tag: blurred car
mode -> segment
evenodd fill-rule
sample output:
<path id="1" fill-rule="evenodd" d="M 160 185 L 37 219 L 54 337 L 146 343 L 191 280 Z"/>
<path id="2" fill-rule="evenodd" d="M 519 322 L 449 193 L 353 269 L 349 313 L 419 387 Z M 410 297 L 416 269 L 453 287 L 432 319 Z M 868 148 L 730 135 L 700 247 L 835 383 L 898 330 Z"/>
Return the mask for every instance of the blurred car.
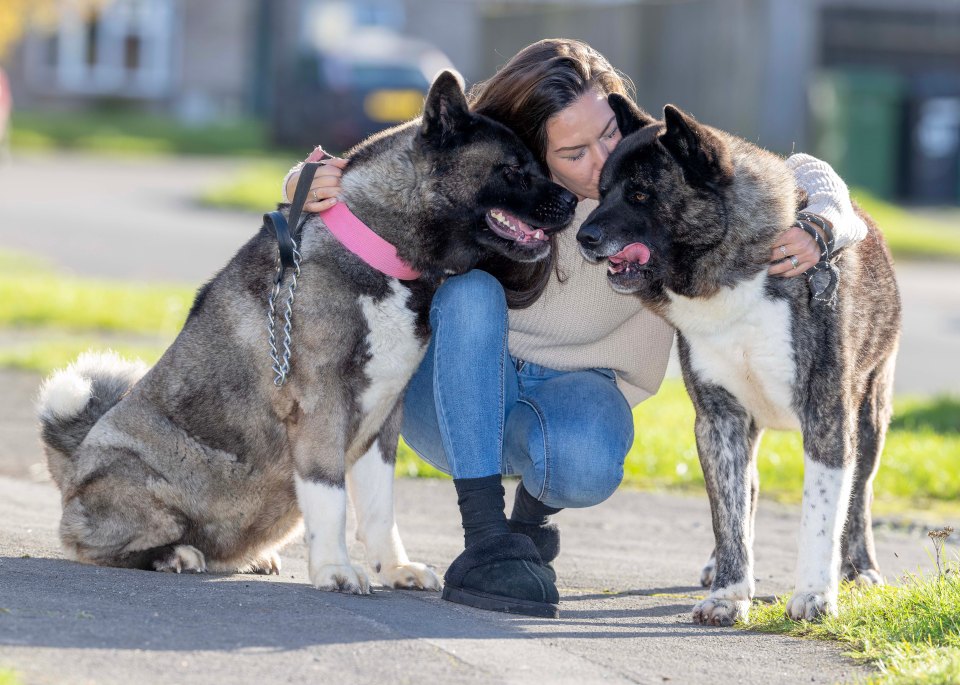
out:
<path id="1" fill-rule="evenodd" d="M 291 77 L 282 80 L 271 120 L 274 143 L 287 146 L 308 147 L 320 143 L 330 151 L 343 152 L 373 133 L 418 115 L 432 80 L 440 70 L 454 67 L 445 55 L 429 44 L 382 29 L 369 29 L 351 35 L 349 41 L 338 45 L 312 48 L 301 53 Z"/>

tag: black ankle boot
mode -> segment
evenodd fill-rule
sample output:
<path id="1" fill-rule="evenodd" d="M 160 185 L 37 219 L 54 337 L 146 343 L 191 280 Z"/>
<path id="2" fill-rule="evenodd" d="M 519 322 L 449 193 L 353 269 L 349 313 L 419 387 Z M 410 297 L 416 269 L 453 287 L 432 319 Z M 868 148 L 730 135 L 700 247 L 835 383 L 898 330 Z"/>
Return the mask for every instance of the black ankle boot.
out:
<path id="1" fill-rule="evenodd" d="M 548 517 L 562 510 L 544 504 L 531 495 L 520 481 L 517 486 L 514 503 L 513 511 L 508 523 L 511 532 L 524 535 L 531 538 L 540 555 L 545 567 L 551 575 L 553 581 L 556 582 L 556 573 L 552 563 L 559 555 L 560 547 L 560 537 L 558 525 L 550 522 Z"/>
<path id="2" fill-rule="evenodd" d="M 465 533 L 465 550 L 451 564 L 444 577 L 445 585 L 442 596 L 446 600 L 482 609 L 544 617 L 558 617 L 559 594 L 530 537 L 510 532 L 504 513 L 504 494 L 499 475 L 484 478 L 454 479 Z"/>

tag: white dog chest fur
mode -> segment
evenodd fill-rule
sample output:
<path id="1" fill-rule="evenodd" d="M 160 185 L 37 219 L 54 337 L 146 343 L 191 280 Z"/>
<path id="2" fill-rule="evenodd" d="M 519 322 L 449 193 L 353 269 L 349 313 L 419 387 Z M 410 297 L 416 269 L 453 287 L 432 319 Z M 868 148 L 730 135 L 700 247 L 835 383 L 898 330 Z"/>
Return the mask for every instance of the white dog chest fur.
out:
<path id="1" fill-rule="evenodd" d="M 370 358 L 364 366 L 364 373 L 370 383 L 359 398 L 364 417 L 360 429 L 351 446 L 351 456 L 356 445 L 366 445 L 372 435 L 377 434 L 421 360 L 426 349 L 426 341 L 421 341 L 416 335 L 416 314 L 406 306 L 410 292 L 395 280 L 391 280 L 389 295 L 378 302 L 367 296 L 360 297 L 360 306 L 369 329 L 366 339 L 369 349 Z"/>
<path id="2" fill-rule="evenodd" d="M 800 423 L 792 406 L 795 369 L 791 329 L 792 321 L 788 301 L 767 299 L 764 294 L 765 272 L 754 279 L 722 290 L 710 298 L 689 298 L 667 291 L 671 301 L 668 317 L 688 341 L 690 352 L 689 363 L 699 378 L 724 388 L 734 396 L 756 420 L 761 428 L 797 430 Z"/>

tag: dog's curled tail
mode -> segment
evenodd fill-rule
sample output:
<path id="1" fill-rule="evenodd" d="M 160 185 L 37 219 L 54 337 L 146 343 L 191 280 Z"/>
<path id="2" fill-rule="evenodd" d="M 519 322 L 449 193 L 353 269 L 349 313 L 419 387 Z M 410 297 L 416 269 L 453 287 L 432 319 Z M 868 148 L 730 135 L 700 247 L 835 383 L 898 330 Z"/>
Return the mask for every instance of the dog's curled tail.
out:
<path id="1" fill-rule="evenodd" d="M 141 361 L 126 361 L 112 351 L 84 353 L 68 367 L 55 373 L 42 384 L 37 403 L 37 411 L 40 422 L 42 440 L 46 449 L 49 468 L 55 482 L 60 486 L 73 471 L 71 457 L 95 423 L 129 391 L 149 368 Z"/>

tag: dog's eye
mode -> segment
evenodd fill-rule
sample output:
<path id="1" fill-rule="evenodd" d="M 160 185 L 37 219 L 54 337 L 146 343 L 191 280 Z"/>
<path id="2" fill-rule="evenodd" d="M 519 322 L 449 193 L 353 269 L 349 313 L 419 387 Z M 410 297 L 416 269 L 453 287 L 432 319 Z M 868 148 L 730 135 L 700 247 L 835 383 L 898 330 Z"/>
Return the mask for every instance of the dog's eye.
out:
<path id="1" fill-rule="evenodd" d="M 504 168 L 504 174 L 509 182 L 517 185 L 522 190 L 527 190 L 527 178 L 522 169 L 519 165 L 509 165 Z"/>
<path id="2" fill-rule="evenodd" d="M 649 194 L 639 191 L 633 192 L 633 194 L 631 199 L 635 202 L 640 203 L 646 202 L 649 198 Z"/>

